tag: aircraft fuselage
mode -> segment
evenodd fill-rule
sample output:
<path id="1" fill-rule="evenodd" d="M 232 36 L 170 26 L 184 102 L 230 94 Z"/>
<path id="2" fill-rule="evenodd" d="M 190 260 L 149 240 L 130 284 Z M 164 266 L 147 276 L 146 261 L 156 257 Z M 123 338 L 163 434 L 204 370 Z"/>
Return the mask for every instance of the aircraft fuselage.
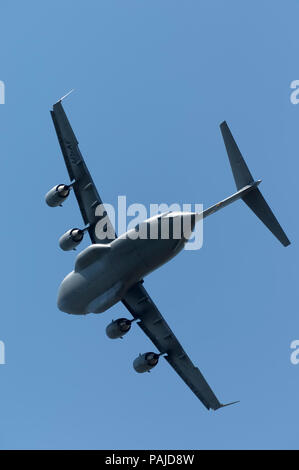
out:
<path id="1" fill-rule="evenodd" d="M 89 246 L 77 256 L 74 270 L 65 277 L 60 286 L 58 296 L 58 306 L 60 310 L 73 314 L 102 313 L 122 299 L 129 288 L 153 271 L 174 257 L 182 250 L 196 224 L 195 214 L 186 213 L 164 214 L 169 220 L 170 230 L 167 238 L 162 238 L 160 228 L 163 215 L 149 219 L 138 226 L 138 230 L 144 229 L 148 230 L 158 228 L 155 239 L 148 236 L 145 240 L 136 235 L 136 229 L 130 230 L 109 244 L 94 244 Z M 188 233 L 181 231 L 180 236 L 176 233 L 175 238 L 173 227 L 178 218 L 181 222 L 188 217 L 190 229 Z"/>

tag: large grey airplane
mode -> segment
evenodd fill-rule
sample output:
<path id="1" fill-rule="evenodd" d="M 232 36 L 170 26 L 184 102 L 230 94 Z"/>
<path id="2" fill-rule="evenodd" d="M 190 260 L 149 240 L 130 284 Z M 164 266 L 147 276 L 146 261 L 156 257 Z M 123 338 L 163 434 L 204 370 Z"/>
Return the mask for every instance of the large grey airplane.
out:
<path id="1" fill-rule="evenodd" d="M 163 356 L 194 393 L 202 402 L 206 408 L 215 410 L 234 403 L 221 404 L 200 371 L 192 362 L 159 311 L 144 286 L 144 277 L 177 255 L 184 247 L 192 233 L 197 222 L 233 202 L 241 198 L 253 211 L 284 246 L 288 246 L 290 242 L 258 188 L 261 180 L 254 180 L 226 123 L 222 123 L 220 127 L 237 188 L 237 192 L 200 213 L 190 212 L 164 212 L 146 220 L 135 228 L 117 237 L 107 214 L 103 209 L 103 204 L 79 149 L 77 140 L 62 106 L 61 99 L 53 106 L 51 114 L 61 149 L 71 182 L 70 184 L 58 184 L 46 194 L 46 201 L 49 206 L 54 207 L 62 205 L 73 189 L 85 224 L 83 229 L 75 228 L 68 231 L 60 238 L 60 247 L 64 250 L 76 249 L 87 230 L 92 244 L 78 254 L 73 271 L 67 275 L 60 285 L 58 296 L 58 306 L 61 311 L 82 316 L 89 313 L 101 313 L 121 301 L 133 317 L 132 319 L 122 318 L 111 322 L 106 329 L 107 336 L 112 339 L 121 338 L 130 330 L 133 321 L 137 321 L 138 325 L 151 340 L 159 352 L 149 352 L 139 355 L 133 363 L 135 370 L 140 373 L 149 371 L 158 364 L 159 357 Z M 167 221 L 169 225 L 169 232 L 167 238 L 163 234 L 162 227 Z M 156 236 L 136 236 L 136 233 L 150 234 L 155 232 Z M 103 227 L 105 237 L 97 231 L 98 226 Z"/>

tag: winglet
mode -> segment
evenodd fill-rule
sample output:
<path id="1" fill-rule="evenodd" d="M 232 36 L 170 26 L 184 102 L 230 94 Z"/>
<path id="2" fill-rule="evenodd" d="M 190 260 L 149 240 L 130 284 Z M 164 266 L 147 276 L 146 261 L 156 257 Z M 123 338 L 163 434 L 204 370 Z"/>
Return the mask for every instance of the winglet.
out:
<path id="1" fill-rule="evenodd" d="M 240 402 L 241 401 L 236 401 L 229 403 L 225 404 L 221 404 L 220 407 L 221 408 L 229 406 Z"/>
<path id="2" fill-rule="evenodd" d="M 57 103 L 61 102 L 63 100 L 68 96 L 75 90 L 73 89 L 71 90 L 57 101 Z"/>

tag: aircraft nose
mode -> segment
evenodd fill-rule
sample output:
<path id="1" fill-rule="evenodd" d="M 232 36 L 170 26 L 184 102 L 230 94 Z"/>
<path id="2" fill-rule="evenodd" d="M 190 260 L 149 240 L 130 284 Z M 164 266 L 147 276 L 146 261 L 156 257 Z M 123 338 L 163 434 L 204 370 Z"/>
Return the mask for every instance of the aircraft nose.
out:
<path id="1" fill-rule="evenodd" d="M 57 305 L 58 307 L 62 312 L 69 313 L 68 310 L 67 306 L 68 306 L 66 289 L 65 287 L 65 283 L 63 280 L 59 288 L 58 292 Z"/>
<path id="2" fill-rule="evenodd" d="M 80 287 L 80 281 L 74 273 L 70 273 L 62 282 L 59 288 L 58 292 L 57 305 L 59 309 L 63 312 L 71 314 L 84 314 L 85 312 L 82 306 L 82 295 L 80 295 L 81 290 Z"/>

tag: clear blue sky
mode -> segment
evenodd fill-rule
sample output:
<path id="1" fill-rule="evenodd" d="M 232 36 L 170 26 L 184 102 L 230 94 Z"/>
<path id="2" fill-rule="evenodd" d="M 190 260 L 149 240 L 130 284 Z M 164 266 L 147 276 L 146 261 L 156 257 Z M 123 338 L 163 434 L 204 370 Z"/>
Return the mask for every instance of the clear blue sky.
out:
<path id="1" fill-rule="evenodd" d="M 298 2 L 269 1 L 257 2 L 181 0 L 29 1 L 1 2 L 0 77 L 6 84 L 6 105 L 0 105 L 1 203 L 2 224 L 0 340 L 5 341 L 7 365 L 0 367 L 0 449 L 33 448 L 163 449 L 298 448 L 298 367 L 290 363 L 290 341 L 299 339 L 298 316 L 298 244 L 299 105 L 290 104 L 290 81 L 299 79 Z M 56 291 L 63 276 L 72 269 L 75 254 L 60 252 L 57 239 L 67 229 L 82 223 L 74 198 L 68 201 L 63 209 L 51 210 L 44 203 L 44 193 L 55 184 L 69 181 L 49 114 L 51 104 L 73 87 L 77 90 L 64 104 L 78 138 L 82 152 L 104 200 L 115 204 L 118 195 L 126 195 L 129 203 L 189 202 L 210 205 L 235 191 L 234 184 L 218 126 L 226 118 L 255 177 L 264 179 L 261 188 L 293 244 L 284 249 L 240 201 L 205 220 L 203 250 L 185 252 L 146 279 L 146 286 L 190 356 L 200 368 L 222 402 L 240 399 L 240 405 L 209 413 L 164 361 L 150 374 L 136 375 L 131 362 L 139 352 L 153 349 L 150 342 L 137 327 L 122 341 L 107 340 L 104 327 L 113 319 L 126 313 L 120 304 L 104 314 L 79 317 L 66 315 L 56 309 Z"/>

